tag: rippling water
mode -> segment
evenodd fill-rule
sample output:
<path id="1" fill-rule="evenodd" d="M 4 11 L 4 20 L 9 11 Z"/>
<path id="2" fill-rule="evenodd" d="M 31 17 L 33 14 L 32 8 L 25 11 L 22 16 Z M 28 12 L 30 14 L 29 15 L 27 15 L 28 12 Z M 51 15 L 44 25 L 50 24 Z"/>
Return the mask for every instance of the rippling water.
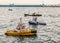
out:
<path id="1" fill-rule="evenodd" d="M 60 43 L 60 7 L 0 7 L 0 43 Z M 7 29 L 15 29 L 18 22 L 19 22 L 19 18 L 22 17 L 23 17 L 23 21 L 26 25 L 26 27 L 33 28 L 35 28 L 37 31 L 37 35 L 35 36 L 26 37 L 26 36 L 15 37 L 11 36 L 7 36 L 3 33 L 5 33 Z M 24 17 L 24 14 L 27 13 L 32 14 L 34 12 L 41 14 L 43 15 L 40 17 L 38 17 L 38 21 L 43 22 L 44 22 L 48 25 L 44 26 L 42 25 L 34 26 L 30 26 L 28 23 L 28 21 L 32 19 L 32 17 Z M 11 11 L 7 10 L 10 9 L 9 8 L 13 10 Z"/>

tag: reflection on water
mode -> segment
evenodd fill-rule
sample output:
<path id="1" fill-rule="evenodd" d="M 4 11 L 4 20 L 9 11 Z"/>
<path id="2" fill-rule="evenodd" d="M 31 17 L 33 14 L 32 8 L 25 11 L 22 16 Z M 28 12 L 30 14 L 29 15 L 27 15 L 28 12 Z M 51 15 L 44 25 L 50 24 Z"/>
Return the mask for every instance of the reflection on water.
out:
<path id="1" fill-rule="evenodd" d="M 31 42 L 31 41 L 36 39 L 37 37 L 37 35 L 33 35 L 35 36 L 3 36 L 5 37 L 1 36 L 0 38 L 0 42 L 3 43 L 9 43 L 7 42 L 12 43 L 22 43 Z"/>
<path id="2" fill-rule="evenodd" d="M 29 25 L 30 29 L 37 29 L 37 25 Z"/>

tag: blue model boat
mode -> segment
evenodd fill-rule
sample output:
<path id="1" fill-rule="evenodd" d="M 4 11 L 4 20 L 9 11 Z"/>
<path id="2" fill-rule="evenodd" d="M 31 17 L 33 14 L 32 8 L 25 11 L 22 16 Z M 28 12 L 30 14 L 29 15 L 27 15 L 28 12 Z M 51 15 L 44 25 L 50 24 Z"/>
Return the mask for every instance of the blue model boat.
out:
<path id="1" fill-rule="evenodd" d="M 41 23 L 37 22 L 29 21 L 29 24 L 32 25 L 46 25 L 46 23 Z"/>

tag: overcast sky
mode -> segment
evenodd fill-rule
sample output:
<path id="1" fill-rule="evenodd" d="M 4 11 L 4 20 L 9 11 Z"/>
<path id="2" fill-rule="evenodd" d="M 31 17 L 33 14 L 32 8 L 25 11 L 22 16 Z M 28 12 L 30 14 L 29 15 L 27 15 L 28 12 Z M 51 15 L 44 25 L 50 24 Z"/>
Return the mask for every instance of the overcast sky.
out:
<path id="1" fill-rule="evenodd" d="M 60 0 L 0 0 L 0 4 L 11 4 L 14 3 L 15 4 L 26 5 L 24 4 L 29 5 L 39 5 L 43 3 L 48 5 L 49 4 L 60 4 Z"/>

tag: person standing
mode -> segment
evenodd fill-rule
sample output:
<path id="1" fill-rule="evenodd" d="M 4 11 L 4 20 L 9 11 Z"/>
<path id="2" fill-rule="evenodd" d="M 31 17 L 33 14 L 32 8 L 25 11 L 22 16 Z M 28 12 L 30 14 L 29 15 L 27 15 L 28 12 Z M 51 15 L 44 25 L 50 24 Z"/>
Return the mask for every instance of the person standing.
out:
<path id="1" fill-rule="evenodd" d="M 23 29 L 25 29 L 25 25 L 26 24 L 22 23 L 22 18 L 20 18 L 20 21 L 17 26 L 16 29 L 19 31 Z"/>
<path id="2" fill-rule="evenodd" d="M 35 22 L 37 22 L 37 17 L 35 16 L 33 18 L 34 23 Z M 32 15 L 37 15 L 36 14 L 35 11 Z"/>

